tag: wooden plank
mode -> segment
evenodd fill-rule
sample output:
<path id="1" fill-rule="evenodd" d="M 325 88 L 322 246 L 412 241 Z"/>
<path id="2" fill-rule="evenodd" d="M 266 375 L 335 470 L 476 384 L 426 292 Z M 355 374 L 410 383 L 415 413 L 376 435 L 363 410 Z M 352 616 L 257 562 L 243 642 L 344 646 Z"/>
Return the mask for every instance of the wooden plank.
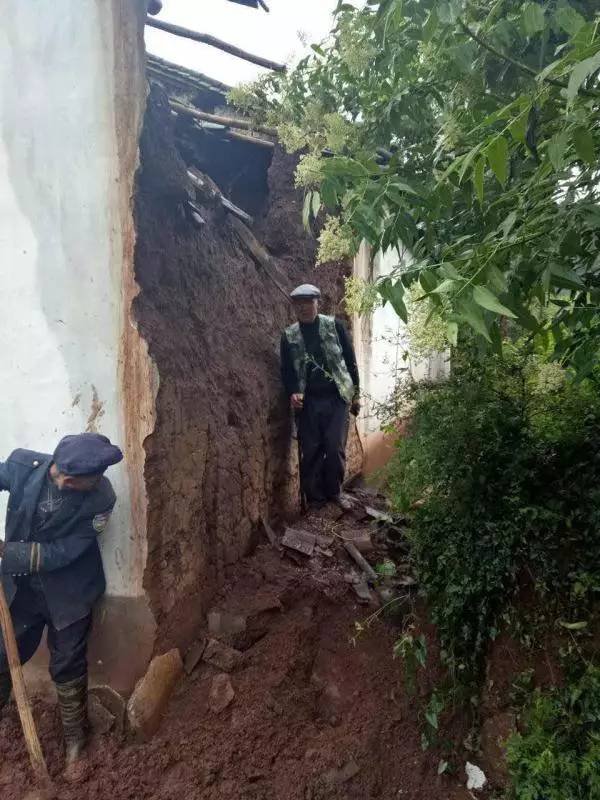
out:
<path id="1" fill-rule="evenodd" d="M 278 132 L 273 128 L 261 125 L 256 125 L 249 120 L 236 118 L 209 113 L 180 102 L 170 98 L 169 101 L 172 107 L 179 112 L 193 117 L 197 119 L 215 123 L 230 128 L 237 128 L 252 131 L 256 131 L 276 137 Z"/>
<path id="2" fill-rule="evenodd" d="M 286 72 L 286 66 L 250 53 L 210 35 L 203 33 L 147 16 L 146 21 L 147 25 L 165 32 L 211 46 L 221 50 L 239 58 L 277 72 Z"/>

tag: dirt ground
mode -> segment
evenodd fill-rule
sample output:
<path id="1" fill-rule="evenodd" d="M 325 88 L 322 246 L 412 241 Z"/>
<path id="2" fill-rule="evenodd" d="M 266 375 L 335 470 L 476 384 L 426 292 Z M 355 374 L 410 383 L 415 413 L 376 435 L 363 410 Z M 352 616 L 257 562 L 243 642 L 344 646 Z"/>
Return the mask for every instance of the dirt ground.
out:
<path id="1" fill-rule="evenodd" d="M 219 713 L 209 710 L 209 692 L 217 670 L 204 662 L 182 680 L 171 701 L 158 734 L 144 745 L 111 735 L 95 736 L 89 749 L 90 770 L 86 782 L 72 787 L 59 779 L 62 760 L 59 722 L 56 707 L 37 702 L 35 712 L 50 770 L 57 779 L 60 800 L 180 800 L 332 800 L 344 798 L 395 800 L 467 800 L 471 795 L 462 786 L 463 776 L 438 776 L 439 752 L 421 750 L 420 704 L 405 692 L 400 661 L 393 659 L 392 648 L 397 631 L 389 621 L 377 621 L 354 641 L 355 623 L 371 616 L 376 608 L 359 604 L 347 578 L 353 567 L 338 537 L 369 523 L 344 518 L 309 518 L 302 521 L 304 529 L 335 535 L 334 554 L 292 560 L 263 540 L 252 554 L 233 569 L 213 608 L 222 612 L 245 615 L 247 629 L 227 640 L 243 652 L 241 664 L 229 677 L 235 693 L 233 701 Z M 11 703 L 0 725 L 0 792 L 4 800 L 21 800 L 31 787 L 28 765 L 15 709 Z"/>

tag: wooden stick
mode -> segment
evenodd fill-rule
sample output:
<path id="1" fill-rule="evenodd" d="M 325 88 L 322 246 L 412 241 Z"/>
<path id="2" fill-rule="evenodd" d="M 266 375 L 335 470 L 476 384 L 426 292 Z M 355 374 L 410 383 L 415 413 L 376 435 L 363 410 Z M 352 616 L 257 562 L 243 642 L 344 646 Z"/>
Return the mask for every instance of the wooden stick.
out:
<path id="1" fill-rule="evenodd" d="M 178 112 L 188 115 L 194 118 L 219 124 L 228 127 L 260 132 L 272 136 L 277 136 L 276 129 L 266 126 L 253 124 L 251 120 L 240 119 L 209 113 L 182 103 L 179 101 L 169 98 L 170 105 Z"/>
<path id="2" fill-rule="evenodd" d="M 255 64 L 277 72 L 286 72 L 286 66 L 250 53 L 210 35 L 202 33 L 148 16 L 145 21 L 147 25 L 166 32 L 217 48 L 232 55 Z"/>
<path id="3" fill-rule="evenodd" d="M 13 691 L 33 772 L 39 784 L 47 791 L 52 785 L 36 729 L 30 703 L 28 698 L 12 620 L 3 587 L 0 582 L 0 624 L 3 636 L 13 687 Z"/>
<path id="4" fill-rule="evenodd" d="M 349 555 L 362 570 L 368 579 L 372 582 L 376 582 L 378 575 L 358 550 L 353 542 L 345 541 L 344 546 Z"/>
<path id="5" fill-rule="evenodd" d="M 270 255 L 258 241 L 252 232 L 240 219 L 234 217 L 229 220 L 233 228 L 241 242 L 246 248 L 255 262 L 262 267 L 265 273 L 278 290 L 285 298 L 289 303 L 289 295 L 272 273 L 271 269 L 273 262 Z"/>

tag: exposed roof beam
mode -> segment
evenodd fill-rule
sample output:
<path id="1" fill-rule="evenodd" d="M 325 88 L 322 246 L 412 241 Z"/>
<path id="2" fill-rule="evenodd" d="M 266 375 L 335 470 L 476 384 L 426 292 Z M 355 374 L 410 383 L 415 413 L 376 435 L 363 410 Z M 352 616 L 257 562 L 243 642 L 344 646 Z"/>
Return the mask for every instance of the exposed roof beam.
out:
<path id="1" fill-rule="evenodd" d="M 280 64 L 253 54 L 247 52 L 235 46 L 218 39 L 210 35 L 191 30 L 180 26 L 147 16 L 146 21 L 147 25 L 174 35 L 193 40 L 216 48 L 242 59 L 274 71 L 281 72 L 287 71 L 285 65 Z"/>
<path id="2" fill-rule="evenodd" d="M 242 5 L 251 7 L 256 9 L 261 7 L 267 12 L 269 12 L 269 8 L 264 0 L 230 0 L 229 1 Z"/>
<path id="3" fill-rule="evenodd" d="M 209 113 L 182 103 L 179 101 L 169 98 L 170 103 L 173 109 L 179 113 L 185 114 L 200 120 L 211 122 L 222 125 L 229 128 L 237 128 L 247 130 L 260 132 L 270 136 L 277 137 L 277 131 L 273 128 L 260 125 L 254 125 L 250 120 L 240 119 Z"/>

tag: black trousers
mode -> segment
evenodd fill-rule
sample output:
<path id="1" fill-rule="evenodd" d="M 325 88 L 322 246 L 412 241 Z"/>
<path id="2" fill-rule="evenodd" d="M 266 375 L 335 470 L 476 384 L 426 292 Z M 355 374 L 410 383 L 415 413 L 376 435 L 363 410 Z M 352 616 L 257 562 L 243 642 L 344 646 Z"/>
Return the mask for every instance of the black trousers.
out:
<path id="1" fill-rule="evenodd" d="M 22 665 L 26 663 L 33 655 L 40 644 L 45 627 L 48 627 L 47 640 L 50 656 L 49 670 L 54 683 L 65 683 L 83 676 L 87 671 L 87 645 L 91 624 L 91 613 L 84 618 L 61 630 L 56 630 L 53 626 L 43 593 L 31 587 L 27 582 L 23 582 L 19 587 L 11 605 L 10 610 Z M 0 673 L 7 673 L 9 669 L 3 638 L 0 633 Z"/>
<path id="2" fill-rule="evenodd" d="M 301 458 L 301 480 L 303 492 L 308 504 L 321 504 L 339 496 L 344 478 L 346 459 L 345 453 L 349 420 L 349 406 L 336 394 L 338 393 L 312 397 L 306 394 L 303 409 L 297 416 L 297 427 Z"/>

